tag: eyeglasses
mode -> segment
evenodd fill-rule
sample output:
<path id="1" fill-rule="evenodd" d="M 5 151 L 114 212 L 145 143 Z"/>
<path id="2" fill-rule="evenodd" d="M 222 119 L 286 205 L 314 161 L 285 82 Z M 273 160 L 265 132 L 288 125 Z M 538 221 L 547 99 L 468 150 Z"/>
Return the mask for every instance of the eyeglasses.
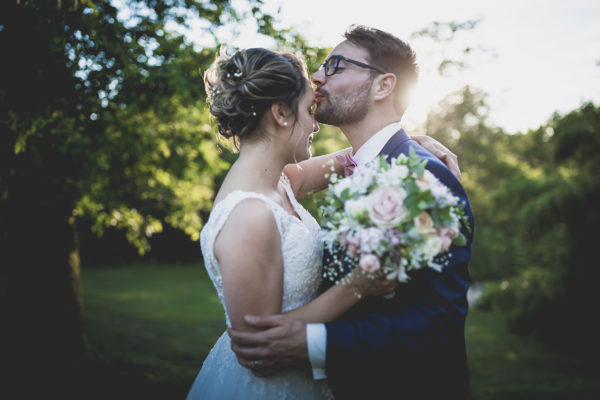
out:
<path id="1" fill-rule="evenodd" d="M 362 68 L 370 69 L 376 71 L 381 74 L 385 74 L 385 72 L 378 68 L 340 55 L 333 55 L 328 58 L 321 64 L 319 68 L 323 68 L 326 76 L 331 76 L 337 73 L 339 67 L 340 59 L 358 66 Z"/>

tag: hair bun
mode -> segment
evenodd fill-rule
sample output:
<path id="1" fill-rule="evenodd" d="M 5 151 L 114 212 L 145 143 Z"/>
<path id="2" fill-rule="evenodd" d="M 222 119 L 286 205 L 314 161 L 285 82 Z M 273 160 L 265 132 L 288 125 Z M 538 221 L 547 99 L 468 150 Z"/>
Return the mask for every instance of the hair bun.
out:
<path id="1" fill-rule="evenodd" d="M 205 85 L 211 114 L 217 118 L 219 133 L 225 137 L 229 138 L 233 137 L 242 138 L 255 131 L 264 111 L 272 104 L 276 102 L 284 102 L 295 110 L 299 99 L 305 88 L 306 71 L 301 61 L 295 57 L 276 53 L 266 49 L 250 49 L 238 51 L 231 56 L 227 55 L 226 49 L 222 47 L 213 64 L 206 72 L 204 76 Z"/>

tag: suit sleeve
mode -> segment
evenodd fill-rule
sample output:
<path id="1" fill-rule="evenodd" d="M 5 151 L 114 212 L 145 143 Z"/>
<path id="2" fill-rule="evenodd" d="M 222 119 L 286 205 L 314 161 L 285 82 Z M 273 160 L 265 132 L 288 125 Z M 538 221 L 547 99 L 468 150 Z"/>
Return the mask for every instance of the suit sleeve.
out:
<path id="1" fill-rule="evenodd" d="M 342 381 L 374 373 L 381 365 L 391 363 L 409 368 L 426 360 L 441 360 L 445 362 L 464 353 L 464 325 L 468 308 L 466 296 L 470 281 L 467 266 L 471 253 L 472 231 L 473 223 L 472 214 L 466 194 L 461 184 L 447 168 L 423 149 L 413 145 L 419 154 L 428 159 L 427 168 L 460 199 L 470 220 L 471 232 L 464 225 L 461 230 L 467 239 L 467 246 L 452 246 L 450 261 L 440 273 L 427 268 L 413 272 L 410 282 L 400 286 L 395 297 L 391 300 L 372 298 L 365 300 L 367 311 L 356 316 L 326 324 L 327 334 L 326 367 L 327 376 L 334 386 Z"/>

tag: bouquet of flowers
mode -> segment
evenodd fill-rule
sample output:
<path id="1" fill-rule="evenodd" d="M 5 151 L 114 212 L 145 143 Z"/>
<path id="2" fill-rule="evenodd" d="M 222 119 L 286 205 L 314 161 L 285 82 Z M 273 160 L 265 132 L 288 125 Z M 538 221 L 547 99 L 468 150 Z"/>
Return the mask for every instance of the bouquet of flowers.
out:
<path id="1" fill-rule="evenodd" d="M 349 267 L 359 266 L 363 272 L 374 275 L 378 271 L 385 273 L 387 278 L 405 282 L 409 280 L 408 271 L 429 267 L 439 272 L 448 261 L 448 250 L 452 244 L 465 245 L 467 240 L 460 232 L 461 221 L 470 229 L 464 210 L 457 197 L 429 171 L 425 169 L 426 160 L 421 160 L 411 147 L 408 158 L 403 154 L 389 162 L 382 156 L 364 165 L 357 166 L 351 176 L 341 177 L 334 173 L 329 176 L 330 185 L 319 205 L 324 243 L 333 258 L 325 267 L 324 276 L 334 282 L 342 282 Z"/>

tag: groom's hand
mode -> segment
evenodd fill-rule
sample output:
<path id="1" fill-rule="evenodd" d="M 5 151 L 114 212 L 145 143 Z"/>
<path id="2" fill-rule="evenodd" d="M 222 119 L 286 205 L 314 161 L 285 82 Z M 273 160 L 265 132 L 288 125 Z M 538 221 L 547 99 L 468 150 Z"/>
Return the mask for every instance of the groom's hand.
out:
<path id="1" fill-rule="evenodd" d="M 236 354 L 239 363 L 243 366 L 250 369 L 256 376 L 268 376 L 288 366 L 308 365 L 308 355 L 306 337 L 306 322 L 284 315 L 258 316 L 247 315 L 245 319 L 246 324 L 261 330 L 256 332 L 239 331 L 229 327 L 228 332 L 231 339 L 231 348 Z"/>

